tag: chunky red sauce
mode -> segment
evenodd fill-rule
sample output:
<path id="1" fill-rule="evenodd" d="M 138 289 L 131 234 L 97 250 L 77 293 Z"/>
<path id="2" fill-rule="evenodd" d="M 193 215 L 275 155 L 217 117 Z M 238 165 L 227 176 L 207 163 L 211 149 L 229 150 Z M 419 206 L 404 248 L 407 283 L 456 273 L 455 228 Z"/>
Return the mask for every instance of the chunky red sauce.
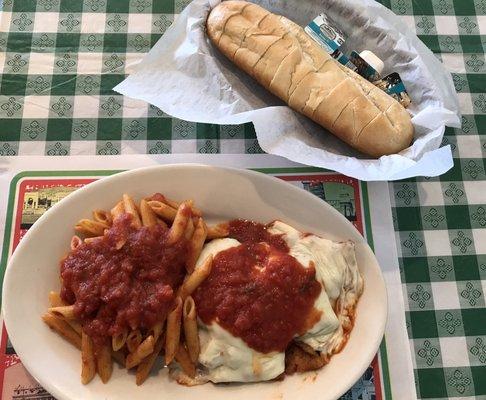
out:
<path id="1" fill-rule="evenodd" d="M 218 253 L 214 259 L 211 274 L 193 294 L 199 316 L 205 324 L 210 324 L 216 320 L 222 327 L 243 340 L 252 348 L 263 353 L 274 351 L 284 351 L 295 335 L 304 333 L 321 317 L 313 306 L 322 286 L 315 280 L 315 270 L 313 266 L 305 268 L 293 257 L 288 254 L 288 247 L 280 236 L 270 234 L 263 225 L 248 221 L 237 220 L 230 223 L 230 236 L 242 242 L 240 246 L 234 247 Z"/>
<path id="2" fill-rule="evenodd" d="M 169 246 L 165 243 L 168 229 L 161 225 L 136 229 L 130 226 L 131 216 L 126 214 L 116 220 L 105 236 L 90 243 L 83 243 L 69 254 L 61 263 L 61 275 L 63 282 L 61 294 L 63 299 L 74 306 L 75 313 L 83 323 L 83 329 L 97 341 L 121 332 L 125 328 L 151 328 L 156 322 L 164 320 L 173 303 L 175 290 L 181 283 L 185 274 L 185 266 L 186 244 L 184 240 Z M 122 240 L 127 240 L 122 248 L 117 251 L 116 246 Z"/>
<path id="3" fill-rule="evenodd" d="M 289 249 L 285 241 L 282 237 L 282 235 L 275 235 L 268 232 L 267 226 L 253 221 L 237 219 L 229 222 L 229 237 L 233 238 L 243 243 L 256 243 L 265 242 L 276 248 L 278 250 L 288 253 Z"/>

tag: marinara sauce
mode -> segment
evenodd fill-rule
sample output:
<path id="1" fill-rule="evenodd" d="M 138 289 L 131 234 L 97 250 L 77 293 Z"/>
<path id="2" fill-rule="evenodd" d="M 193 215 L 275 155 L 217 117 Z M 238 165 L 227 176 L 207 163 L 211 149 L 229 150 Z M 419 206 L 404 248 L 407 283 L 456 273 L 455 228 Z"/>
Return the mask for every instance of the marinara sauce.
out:
<path id="1" fill-rule="evenodd" d="M 124 214 L 114 222 L 112 226 L 104 236 L 89 243 L 84 242 L 69 254 L 61 263 L 61 275 L 63 284 L 60 296 L 70 304 L 74 304 L 74 312 L 81 321 L 85 332 L 99 343 L 108 337 L 122 332 L 124 328 L 138 329 L 149 329 L 157 322 L 164 320 L 173 305 L 175 289 L 182 283 L 185 272 L 186 241 L 182 240 L 170 246 L 166 244 L 168 229 L 161 225 L 136 229 L 131 226 L 131 215 Z M 120 243 L 125 243 L 118 249 Z"/>
<path id="2" fill-rule="evenodd" d="M 281 236 L 269 234 L 265 225 L 243 220 L 230 221 L 230 236 L 240 241 L 241 245 L 219 252 L 214 258 L 211 274 L 199 287 L 193 295 L 197 308 L 198 315 L 204 323 L 209 325 L 214 321 L 234 335 L 240 338 L 255 350 L 264 353 L 275 351 L 283 352 L 295 335 L 302 334 L 314 325 L 320 317 L 320 313 L 314 308 L 314 303 L 322 288 L 315 278 L 315 270 L 312 265 L 306 268 L 289 254 L 289 249 Z"/>

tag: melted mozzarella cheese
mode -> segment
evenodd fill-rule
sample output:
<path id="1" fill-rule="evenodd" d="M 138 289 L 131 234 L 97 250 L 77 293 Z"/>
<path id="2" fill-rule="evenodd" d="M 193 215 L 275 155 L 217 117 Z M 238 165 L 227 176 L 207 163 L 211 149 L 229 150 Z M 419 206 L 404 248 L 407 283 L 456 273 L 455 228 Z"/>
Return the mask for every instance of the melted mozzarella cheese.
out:
<path id="1" fill-rule="evenodd" d="M 340 347 L 345 339 L 342 327 L 350 325 L 350 319 L 348 311 L 354 307 L 362 291 L 363 281 L 358 269 L 355 256 L 354 246 L 353 242 L 335 242 L 313 235 L 305 235 L 292 227 L 279 221 L 275 221 L 268 230 L 274 234 L 280 234 L 289 247 L 291 255 L 297 259 L 304 267 L 314 266 L 316 271 L 316 280 L 321 284 L 323 289 L 315 302 L 314 307 L 321 312 L 321 318 L 311 329 L 297 339 L 302 341 L 318 351 L 330 354 Z"/>
<path id="2" fill-rule="evenodd" d="M 272 379 L 284 372 L 285 364 L 285 354 L 276 352 L 265 354 L 253 350 L 241 339 L 234 336 L 215 322 L 209 325 L 205 325 L 199 319 L 199 333 L 201 348 L 199 362 L 207 368 L 209 380 L 213 382 L 242 382 L 263 381 Z M 214 256 L 220 252 L 239 245 L 241 243 L 234 239 L 227 238 L 213 240 L 205 246 L 198 260 L 196 268 L 210 255 Z"/>
<path id="3" fill-rule="evenodd" d="M 211 382 L 246 382 L 270 380 L 284 372 L 285 364 L 285 353 L 274 352 L 266 354 L 260 353 L 248 347 L 246 343 L 241 339 L 234 336 L 214 322 L 210 325 L 202 326 L 199 332 L 201 344 L 201 351 L 199 359 L 200 363 L 208 369 L 208 377 Z"/>
<path id="4" fill-rule="evenodd" d="M 230 248 L 239 246 L 241 244 L 238 240 L 229 238 L 225 238 L 223 239 L 215 239 L 206 244 L 205 244 L 197 261 L 195 267 L 196 269 L 205 261 L 207 257 L 211 255 L 214 257 L 219 253 Z"/>
<path id="5" fill-rule="evenodd" d="M 321 284 L 322 289 L 314 304 L 315 308 L 322 313 L 320 320 L 302 336 L 296 337 L 316 350 L 329 354 L 340 347 L 345 339 L 342 328 L 350 322 L 348 312 L 354 306 L 362 291 L 363 283 L 357 267 L 353 243 L 349 242 L 338 243 L 312 235 L 306 235 L 286 224 L 276 220 L 268 229 L 272 234 L 280 234 L 286 242 L 292 255 L 306 268 L 313 264 L 316 270 L 316 280 Z M 241 339 L 234 336 L 215 322 L 207 326 L 199 320 L 200 330 L 201 351 L 199 361 L 206 368 L 209 380 L 213 382 L 246 382 L 271 380 L 285 371 L 285 353 L 274 352 L 267 354 L 260 353 L 252 349 Z M 196 268 L 211 254 L 215 256 L 220 252 L 240 244 L 237 240 L 226 238 L 214 240 L 205 245 L 197 263 Z"/>

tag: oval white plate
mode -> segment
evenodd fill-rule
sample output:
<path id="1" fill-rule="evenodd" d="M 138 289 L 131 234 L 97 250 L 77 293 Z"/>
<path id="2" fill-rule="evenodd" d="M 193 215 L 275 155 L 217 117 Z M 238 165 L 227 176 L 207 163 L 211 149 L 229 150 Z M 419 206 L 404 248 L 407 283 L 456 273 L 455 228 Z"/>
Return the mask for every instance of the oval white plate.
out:
<path id="1" fill-rule="evenodd" d="M 60 400 L 75 399 L 146 399 L 225 400 L 229 398 L 234 400 L 254 398 L 273 400 L 282 399 L 335 399 L 352 386 L 369 365 L 381 342 L 386 320 L 386 292 L 379 266 L 371 250 L 357 230 L 340 214 L 329 205 L 315 196 L 278 179 L 251 171 L 196 165 L 167 165 L 134 170 L 107 177 L 76 191 L 43 215 L 22 239 L 11 260 L 6 273 L 3 290 L 3 313 L 11 342 L 27 369 L 50 393 Z M 59 260 L 67 250 L 76 220 L 90 216 L 91 210 L 98 208 L 108 209 L 120 199 L 122 193 L 128 193 L 137 199 L 159 191 L 174 199 L 192 198 L 203 211 L 209 221 L 243 218 L 264 222 L 279 219 L 301 230 L 316 233 L 331 239 L 352 239 L 356 244 L 357 260 L 365 281 L 364 292 L 358 304 L 356 322 L 348 343 L 341 353 L 333 357 L 330 363 L 317 373 L 293 375 L 282 381 L 252 384 L 217 385 L 210 384 L 189 388 L 170 381 L 165 370 L 150 378 L 140 387 L 136 386 L 133 374 L 115 367 L 111 380 L 104 386 L 98 378 L 84 387 L 80 382 L 80 353 L 56 334 L 49 330 L 40 319 L 48 306 L 47 296 L 49 291 L 59 289 Z"/>

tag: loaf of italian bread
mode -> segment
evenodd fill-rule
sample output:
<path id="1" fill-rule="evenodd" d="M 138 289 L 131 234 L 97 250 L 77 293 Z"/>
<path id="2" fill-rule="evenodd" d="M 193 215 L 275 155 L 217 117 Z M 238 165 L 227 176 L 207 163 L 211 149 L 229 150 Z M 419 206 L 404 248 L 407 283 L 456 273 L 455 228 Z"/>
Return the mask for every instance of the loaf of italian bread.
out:
<path id="1" fill-rule="evenodd" d="M 342 65 L 333 58 L 308 36 L 302 28 L 285 17 L 274 14 L 255 4 L 249 2 L 228 0 L 221 3 L 212 9 L 207 20 L 207 35 L 223 54 L 267 89 L 284 101 L 293 109 L 307 116 L 356 149 L 373 157 L 397 153 L 409 146 L 412 140 L 414 131 L 409 113 L 397 101 L 350 69 Z"/>

